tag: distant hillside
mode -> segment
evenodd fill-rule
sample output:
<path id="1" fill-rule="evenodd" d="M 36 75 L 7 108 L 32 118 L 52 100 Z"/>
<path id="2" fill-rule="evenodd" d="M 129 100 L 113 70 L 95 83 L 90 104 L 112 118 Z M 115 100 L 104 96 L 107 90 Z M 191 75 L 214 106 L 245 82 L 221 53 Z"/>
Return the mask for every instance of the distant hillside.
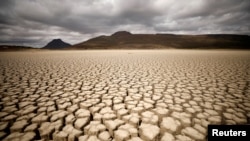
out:
<path id="1" fill-rule="evenodd" d="M 32 49 L 37 50 L 37 48 L 28 47 L 26 46 L 22 46 L 8 45 L 0 45 L 0 51 L 18 51 L 27 50 L 31 50 Z"/>
<path id="2" fill-rule="evenodd" d="M 100 36 L 72 46 L 67 49 L 164 49 L 168 48 L 187 49 L 250 49 L 250 36 L 246 35 L 241 35 L 219 34 L 197 35 L 185 35 L 163 34 L 132 34 L 126 31 L 120 31 L 115 33 L 110 36 Z"/>
<path id="3" fill-rule="evenodd" d="M 47 44 L 47 45 L 42 48 L 46 49 L 61 49 L 71 46 L 70 44 L 65 42 L 60 39 L 53 39 L 52 41 Z"/>

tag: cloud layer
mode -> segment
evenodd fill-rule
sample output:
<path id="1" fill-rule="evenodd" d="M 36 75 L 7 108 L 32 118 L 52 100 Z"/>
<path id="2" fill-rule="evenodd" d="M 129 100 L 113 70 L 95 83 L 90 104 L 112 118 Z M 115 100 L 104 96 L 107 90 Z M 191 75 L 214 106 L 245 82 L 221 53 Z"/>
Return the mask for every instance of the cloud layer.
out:
<path id="1" fill-rule="evenodd" d="M 215 34 L 219 33 L 236 34 L 246 34 L 250 35 L 250 0 L 160 0 L 75 0 L 2 0 L 0 3 L 0 44 L 12 44 L 33 46 L 37 47 L 41 47 L 54 38 L 60 38 L 67 42 L 73 44 L 81 42 L 95 36 L 102 34 L 108 35 L 119 30 L 126 30 L 135 33 L 164 33 L 187 34 Z"/>

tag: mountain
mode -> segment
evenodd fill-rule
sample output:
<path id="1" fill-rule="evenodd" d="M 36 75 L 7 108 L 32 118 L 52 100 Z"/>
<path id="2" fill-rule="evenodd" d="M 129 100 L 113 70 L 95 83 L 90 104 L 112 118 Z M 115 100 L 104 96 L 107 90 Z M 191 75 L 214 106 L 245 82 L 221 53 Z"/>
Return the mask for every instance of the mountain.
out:
<path id="1" fill-rule="evenodd" d="M 186 35 L 164 34 L 132 34 L 126 31 L 120 31 L 108 36 L 100 36 L 90 39 L 86 41 L 72 46 L 67 49 L 165 49 L 169 48 L 186 49 L 250 49 L 250 36 L 246 35 L 221 34 L 216 34 L 194 35 Z"/>
<path id="2" fill-rule="evenodd" d="M 34 50 L 38 50 L 38 48 L 34 48 L 25 46 L 21 46 L 9 45 L 0 45 L 0 51 L 19 51 L 28 50 L 32 50 L 33 49 Z"/>
<path id="3" fill-rule="evenodd" d="M 47 45 L 42 48 L 46 49 L 61 49 L 71 46 L 69 43 L 64 42 L 60 39 L 53 39 L 52 41 L 47 44 Z"/>

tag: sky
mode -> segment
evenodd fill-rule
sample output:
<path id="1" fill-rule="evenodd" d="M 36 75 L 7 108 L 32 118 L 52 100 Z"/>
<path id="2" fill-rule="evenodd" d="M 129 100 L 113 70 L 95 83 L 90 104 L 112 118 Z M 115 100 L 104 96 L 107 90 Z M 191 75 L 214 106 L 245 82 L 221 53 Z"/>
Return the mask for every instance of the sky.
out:
<path id="1" fill-rule="evenodd" d="M 109 35 L 118 31 L 128 31 L 135 34 L 144 33 L 148 33 L 152 34 L 159 33 L 184 34 L 243 34 L 250 35 L 250 0 L 0 0 L 0 44 L 25 45 L 23 46 L 44 47 L 50 40 L 59 38 L 66 42 L 73 44 L 79 43 L 100 35 Z"/>

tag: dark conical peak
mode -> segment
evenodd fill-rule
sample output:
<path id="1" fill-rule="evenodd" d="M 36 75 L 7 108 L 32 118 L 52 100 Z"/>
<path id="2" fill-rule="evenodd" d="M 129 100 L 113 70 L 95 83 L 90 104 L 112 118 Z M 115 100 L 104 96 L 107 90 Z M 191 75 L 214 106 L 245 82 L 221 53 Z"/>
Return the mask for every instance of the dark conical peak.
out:
<path id="1" fill-rule="evenodd" d="M 57 42 L 63 42 L 60 38 L 58 39 L 53 39 L 52 42 L 54 41 Z"/>
<path id="2" fill-rule="evenodd" d="M 110 36 L 123 36 L 132 35 L 130 32 L 126 31 L 120 31 L 116 32 Z"/>
<path id="3" fill-rule="evenodd" d="M 71 45 L 67 43 L 62 41 L 61 39 L 53 39 L 52 41 L 47 44 L 44 48 L 51 49 L 57 49 L 64 48 L 70 46 L 71 46 Z"/>
<path id="4" fill-rule="evenodd" d="M 62 41 L 60 38 L 58 39 L 54 39 L 51 41 Z"/>

